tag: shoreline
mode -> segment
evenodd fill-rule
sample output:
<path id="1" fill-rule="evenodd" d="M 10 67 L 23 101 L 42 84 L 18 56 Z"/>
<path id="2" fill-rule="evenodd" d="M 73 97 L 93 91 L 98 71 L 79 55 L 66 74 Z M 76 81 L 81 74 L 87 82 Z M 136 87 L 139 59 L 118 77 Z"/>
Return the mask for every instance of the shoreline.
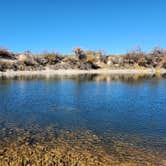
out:
<path id="1" fill-rule="evenodd" d="M 105 69 L 87 70 L 72 69 L 62 70 L 64 69 L 56 70 L 46 69 L 46 70 L 28 71 L 15 71 L 9 70 L 5 72 L 0 72 L 0 77 L 5 76 L 21 76 L 38 75 L 71 75 L 88 74 L 149 74 L 147 75 L 156 74 L 166 74 L 166 69 L 158 69 L 160 70 L 154 69 Z"/>

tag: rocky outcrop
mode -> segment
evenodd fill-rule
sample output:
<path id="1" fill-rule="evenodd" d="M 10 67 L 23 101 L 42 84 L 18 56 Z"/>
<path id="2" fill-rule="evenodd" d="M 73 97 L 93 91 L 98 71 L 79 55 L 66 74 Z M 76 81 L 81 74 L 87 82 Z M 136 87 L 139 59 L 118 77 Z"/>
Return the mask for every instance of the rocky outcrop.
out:
<path id="1" fill-rule="evenodd" d="M 0 58 L 12 60 L 16 59 L 15 54 L 8 51 L 9 50 L 4 49 L 0 49 Z"/>

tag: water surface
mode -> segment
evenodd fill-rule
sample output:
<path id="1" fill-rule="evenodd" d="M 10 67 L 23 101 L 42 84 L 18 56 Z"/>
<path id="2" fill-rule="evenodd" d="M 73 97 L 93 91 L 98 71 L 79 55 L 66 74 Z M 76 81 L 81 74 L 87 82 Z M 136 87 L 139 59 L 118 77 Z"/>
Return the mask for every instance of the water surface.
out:
<path id="1" fill-rule="evenodd" d="M 89 131 L 101 138 L 102 142 L 107 150 L 107 151 L 111 153 L 111 149 L 109 149 L 113 140 L 120 140 L 128 143 L 132 143 L 139 147 L 144 147 L 151 148 L 155 151 L 159 151 L 166 152 L 166 81 L 165 76 L 160 76 L 120 75 L 79 75 L 77 76 L 55 76 L 51 77 L 35 76 L 23 77 L 5 78 L 7 77 L 0 78 L 0 132 L 3 133 L 4 129 L 18 128 L 20 129 L 29 130 L 36 127 L 42 129 L 45 133 L 44 129 L 50 126 L 54 126 L 58 132 L 60 130 L 71 131 Z"/>

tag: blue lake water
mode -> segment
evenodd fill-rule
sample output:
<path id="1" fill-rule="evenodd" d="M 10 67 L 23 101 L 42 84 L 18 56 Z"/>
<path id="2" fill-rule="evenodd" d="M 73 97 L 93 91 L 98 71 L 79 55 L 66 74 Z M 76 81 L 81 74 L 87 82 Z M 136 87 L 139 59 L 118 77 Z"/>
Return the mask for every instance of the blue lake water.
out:
<path id="1" fill-rule="evenodd" d="M 77 76 L 58 76 L 50 77 L 34 76 L 30 77 L 0 78 L 0 129 L 14 127 L 25 128 L 28 130 L 31 126 L 36 125 L 42 128 L 51 125 L 55 125 L 58 129 L 73 130 L 83 129 L 92 131 L 94 133 L 105 138 L 109 135 L 119 134 L 122 135 L 134 135 L 153 138 L 153 140 L 160 138 L 166 138 L 166 80 L 164 76 L 157 77 L 155 76 L 107 75 L 81 75 Z M 164 144 L 164 149 L 166 146 L 164 142 Z"/>

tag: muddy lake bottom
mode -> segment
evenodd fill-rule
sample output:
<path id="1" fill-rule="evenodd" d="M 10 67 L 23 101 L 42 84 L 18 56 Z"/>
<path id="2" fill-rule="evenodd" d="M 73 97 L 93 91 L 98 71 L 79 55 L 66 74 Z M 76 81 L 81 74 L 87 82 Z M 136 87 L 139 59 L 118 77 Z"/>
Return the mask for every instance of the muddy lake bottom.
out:
<path id="1" fill-rule="evenodd" d="M 0 166 L 22 166 L 26 165 L 43 166 L 80 166 L 108 166 L 162 166 L 166 165 L 166 97 L 166 75 L 113 75 L 81 74 L 83 75 L 65 76 L 54 76 L 48 77 L 40 76 L 20 76 L 11 78 L 5 77 L 0 77 Z"/>

